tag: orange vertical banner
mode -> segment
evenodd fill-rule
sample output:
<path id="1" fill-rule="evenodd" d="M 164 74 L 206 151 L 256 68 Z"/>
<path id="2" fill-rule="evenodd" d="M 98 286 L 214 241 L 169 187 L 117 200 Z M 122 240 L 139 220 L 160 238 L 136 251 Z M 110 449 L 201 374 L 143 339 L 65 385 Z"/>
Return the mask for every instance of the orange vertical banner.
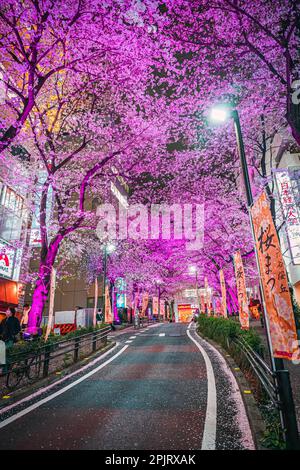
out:
<path id="1" fill-rule="evenodd" d="M 155 295 L 152 299 L 152 307 L 153 315 L 158 315 L 158 297 L 156 296 Z"/>
<path id="2" fill-rule="evenodd" d="M 208 283 L 207 277 L 205 277 L 205 302 L 207 306 L 207 313 L 209 317 L 211 314 L 211 300 L 210 289 Z"/>
<path id="3" fill-rule="evenodd" d="M 238 297 L 239 313 L 239 318 L 241 325 L 242 329 L 249 329 L 249 311 L 247 295 L 246 288 L 246 284 L 244 270 L 241 255 L 239 251 L 234 254 L 234 264 L 236 281 Z"/>
<path id="4" fill-rule="evenodd" d="M 290 295 L 287 276 L 283 258 L 281 251 L 277 233 L 275 228 L 266 194 L 263 192 L 255 202 L 251 209 L 251 214 L 254 234 L 259 265 L 265 300 L 266 313 L 269 321 L 270 333 L 274 357 L 291 360 L 299 358 L 299 349 L 293 309 Z"/>
<path id="5" fill-rule="evenodd" d="M 105 292 L 105 323 L 112 323 L 113 321 L 111 305 L 109 291 L 109 287 L 110 286 L 106 285 Z"/>
<path id="6" fill-rule="evenodd" d="M 161 298 L 160 303 L 160 316 L 164 318 L 165 314 L 165 300 L 162 300 Z"/>
<path id="7" fill-rule="evenodd" d="M 142 301 L 142 316 L 145 316 L 148 305 L 149 296 L 148 292 L 146 292 L 143 294 Z"/>
<path id="8" fill-rule="evenodd" d="M 226 319 L 227 317 L 227 309 L 226 292 L 226 288 L 224 276 L 224 274 L 222 268 L 219 272 L 221 289 L 222 299 L 222 314 Z"/>
<path id="9" fill-rule="evenodd" d="M 203 295 L 201 295 L 201 313 L 204 313 L 205 311 L 205 296 Z"/>

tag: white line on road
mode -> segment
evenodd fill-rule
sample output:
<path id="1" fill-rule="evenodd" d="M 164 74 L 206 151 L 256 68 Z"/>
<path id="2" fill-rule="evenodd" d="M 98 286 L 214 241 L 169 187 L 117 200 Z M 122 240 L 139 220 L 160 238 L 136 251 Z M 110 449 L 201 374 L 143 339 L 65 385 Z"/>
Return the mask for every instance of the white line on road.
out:
<path id="1" fill-rule="evenodd" d="M 0 409 L 0 415 L 5 413 L 11 409 L 15 408 L 21 404 L 26 403 L 26 402 L 38 397 L 52 388 L 56 387 L 57 385 L 70 379 L 72 376 L 77 375 L 83 371 L 89 368 L 95 364 L 101 361 L 107 356 L 111 354 L 120 344 L 118 341 L 113 347 L 90 362 L 82 367 L 54 382 L 40 389 L 28 396 L 20 400 L 5 407 Z"/>
<path id="2" fill-rule="evenodd" d="M 191 326 L 191 323 L 187 330 L 187 334 L 191 340 L 192 340 L 200 351 L 204 359 L 206 367 L 207 377 L 207 404 L 205 422 L 201 450 L 215 450 L 216 446 L 216 435 L 217 413 L 217 406 L 216 389 L 215 378 L 213 369 L 212 364 L 209 357 L 206 352 L 203 348 L 192 336 L 189 330 Z"/>
<path id="3" fill-rule="evenodd" d="M 128 339 L 135 339 L 136 337 L 137 336 L 132 336 Z"/>
<path id="4" fill-rule="evenodd" d="M 134 341 L 130 340 L 128 340 L 124 343 L 132 343 Z"/>
<path id="5" fill-rule="evenodd" d="M 165 335 L 165 333 L 160 333 L 159 335 L 160 337 L 164 337 Z"/>
<path id="6" fill-rule="evenodd" d="M 0 422 L 0 429 L 8 425 L 14 421 L 29 413 L 37 408 L 67 391 L 80 383 L 96 373 L 107 365 L 124 352 L 128 347 L 126 344 L 121 350 L 109 359 L 94 369 L 58 391 L 39 401 L 10 417 Z"/>

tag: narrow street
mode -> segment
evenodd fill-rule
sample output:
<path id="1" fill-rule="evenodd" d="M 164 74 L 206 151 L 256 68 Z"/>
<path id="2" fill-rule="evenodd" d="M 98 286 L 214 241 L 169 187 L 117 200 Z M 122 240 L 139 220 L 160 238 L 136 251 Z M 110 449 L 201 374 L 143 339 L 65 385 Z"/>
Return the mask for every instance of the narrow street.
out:
<path id="1" fill-rule="evenodd" d="M 116 337 L 117 346 L 93 368 L 78 374 L 35 399 L 20 405 L 6 412 L 1 411 L 0 420 L 1 435 L 0 449 L 52 449 L 61 450 L 90 449 L 115 449 L 155 450 L 174 449 L 180 450 L 215 449 L 254 449 L 253 441 L 240 393 L 231 373 L 219 353 L 196 335 L 193 324 L 188 331 L 189 324 L 154 324 L 144 329 L 127 332 Z"/>

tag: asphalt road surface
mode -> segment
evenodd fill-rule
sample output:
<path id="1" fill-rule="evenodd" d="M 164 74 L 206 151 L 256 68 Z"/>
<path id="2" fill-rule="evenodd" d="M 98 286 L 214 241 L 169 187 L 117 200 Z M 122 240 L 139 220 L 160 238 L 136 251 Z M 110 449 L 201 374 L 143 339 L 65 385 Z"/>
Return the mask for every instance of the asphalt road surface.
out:
<path id="1" fill-rule="evenodd" d="M 40 395 L 0 413 L 0 449 L 56 449 L 157 450 L 242 449 L 254 449 L 253 441 L 241 396 L 234 378 L 219 353 L 196 335 L 193 324 L 188 330 L 188 324 L 156 324 L 136 331 L 132 330 L 116 337 L 117 346 L 95 364 L 52 388 L 46 390 Z"/>

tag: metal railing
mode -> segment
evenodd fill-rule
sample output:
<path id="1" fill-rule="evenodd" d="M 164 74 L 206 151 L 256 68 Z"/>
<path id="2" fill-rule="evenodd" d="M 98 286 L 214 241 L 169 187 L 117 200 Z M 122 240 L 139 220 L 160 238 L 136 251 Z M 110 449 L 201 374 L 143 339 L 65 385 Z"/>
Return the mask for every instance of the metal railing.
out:
<path id="1" fill-rule="evenodd" d="M 107 337 L 111 330 L 110 326 L 88 333 L 76 336 L 72 338 L 60 341 L 46 343 L 42 346 L 28 352 L 19 352 L 8 355 L 7 362 L 2 368 L 0 375 L 0 389 L 11 391 L 36 381 L 58 371 L 60 371 L 64 368 L 93 353 L 105 345 L 107 341 Z"/>
<path id="2" fill-rule="evenodd" d="M 252 370 L 255 374 L 259 381 L 264 391 L 265 391 L 272 402 L 277 409 L 281 409 L 281 404 L 279 398 L 275 371 L 274 373 L 269 366 L 264 360 L 256 351 L 252 349 L 246 341 L 242 339 L 234 338 L 232 342 L 243 354 L 247 360 Z"/>

